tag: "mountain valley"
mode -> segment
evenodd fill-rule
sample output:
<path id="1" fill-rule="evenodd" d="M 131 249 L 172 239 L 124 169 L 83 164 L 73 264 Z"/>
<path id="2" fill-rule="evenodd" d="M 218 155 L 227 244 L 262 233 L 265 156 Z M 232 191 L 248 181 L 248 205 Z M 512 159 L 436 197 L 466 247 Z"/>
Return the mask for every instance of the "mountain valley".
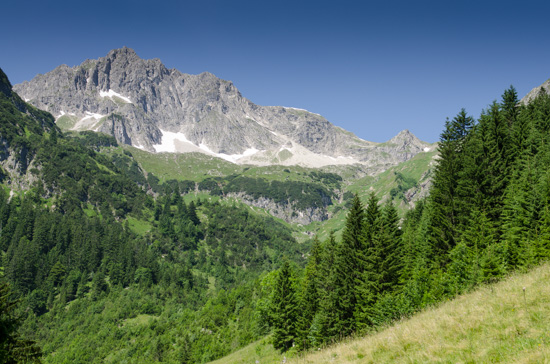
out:
<path id="1" fill-rule="evenodd" d="M 550 98 L 541 86 L 520 101 L 512 86 L 476 120 L 463 110 L 446 123 L 438 144 L 423 143 L 406 130 L 385 143 L 367 142 L 332 124 L 319 115 L 295 108 L 258 106 L 243 97 L 232 83 L 206 73 L 194 76 L 165 68 L 159 60 L 141 60 L 132 49 L 121 48 L 72 68 L 65 66 L 13 87 L 0 69 L 0 287 L 1 327 L 8 328 L 0 343 L 0 360 L 55 363 L 60 362 L 206 363 L 255 343 L 254 360 L 267 361 L 261 354 L 267 346 L 294 360 L 351 336 L 366 335 L 515 272 L 533 267 L 550 258 L 550 179 L 547 166 L 550 159 Z M 537 324 L 543 312 L 530 320 Z M 514 338 L 522 333 L 519 323 Z"/>

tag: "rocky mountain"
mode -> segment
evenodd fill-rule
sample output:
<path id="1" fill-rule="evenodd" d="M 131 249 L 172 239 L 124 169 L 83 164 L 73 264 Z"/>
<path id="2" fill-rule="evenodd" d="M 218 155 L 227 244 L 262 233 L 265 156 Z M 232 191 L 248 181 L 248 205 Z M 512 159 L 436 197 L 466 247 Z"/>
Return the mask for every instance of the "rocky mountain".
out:
<path id="1" fill-rule="evenodd" d="M 532 100 L 534 99 L 542 92 L 550 93 L 550 79 L 549 79 L 541 85 L 532 89 L 528 94 L 523 97 L 520 101 L 523 104 L 527 104 Z"/>
<path id="2" fill-rule="evenodd" d="M 326 165 L 351 164 L 359 163 L 368 166 L 375 173 L 408 159 L 430 147 L 406 130 L 386 143 L 368 142 L 332 124 L 320 115 L 300 109 L 278 106 L 258 106 L 242 96 L 232 82 L 220 79 L 209 73 L 190 75 L 164 66 L 159 59 L 143 60 L 130 48 L 111 50 L 106 57 L 86 61 L 77 67 L 60 66 L 50 72 L 15 86 L 14 90 L 28 102 L 55 115 L 58 127 L 73 130 L 92 130 L 113 135 L 120 142 L 151 152 L 189 152 L 196 151 L 220 157 L 235 163 L 262 165 L 276 164 L 318 167 Z"/>
<path id="3" fill-rule="evenodd" d="M 27 190 L 37 177 L 30 171 L 41 167 L 34 164 L 34 158 L 36 153 L 37 145 L 44 135 L 56 130 L 54 118 L 50 114 L 25 103 L 16 93 L 12 91 L 12 86 L 4 72 L 0 68 L 0 183 L 8 183 L 12 189 L 22 188 Z"/>

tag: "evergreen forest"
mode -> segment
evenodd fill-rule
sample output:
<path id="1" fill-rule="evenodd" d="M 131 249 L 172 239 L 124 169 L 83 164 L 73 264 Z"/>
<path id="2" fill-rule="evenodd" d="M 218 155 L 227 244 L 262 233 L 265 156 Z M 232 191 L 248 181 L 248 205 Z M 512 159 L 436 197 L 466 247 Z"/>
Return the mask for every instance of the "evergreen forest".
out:
<path id="1" fill-rule="evenodd" d="M 374 192 L 365 200 L 351 196 L 343 233 L 321 241 L 315 237 L 298 242 L 293 226 L 224 197 L 226 193 L 246 191 L 250 195 L 272 198 L 281 203 L 291 203 L 299 209 L 327 206 L 336 195 L 323 185 L 341 189 L 342 179 L 338 174 L 319 172 L 313 176 L 325 184 L 271 181 L 235 175 L 203 181 L 200 190 L 211 193 L 205 197 L 194 193 L 195 184 L 183 179 L 163 182 L 141 168 L 130 152 L 121 148 L 114 138 L 92 132 L 64 133 L 55 124 L 54 117 L 25 103 L 13 92 L 5 74 L 0 70 L 0 309 L 0 362 L 88 363 L 93 362 L 132 363 L 204 363 L 222 357 L 254 341 L 265 337 L 281 352 L 315 350 L 353 335 L 362 335 L 482 284 L 495 282 L 513 271 L 529 269 L 550 257 L 550 96 L 543 92 L 528 104 L 521 104 L 513 86 L 475 118 L 463 110 L 444 124 L 430 195 L 401 217 L 394 203 L 408 187 L 397 188 L 380 200 Z M 399 174 L 400 186 L 412 186 L 416 183 Z"/>

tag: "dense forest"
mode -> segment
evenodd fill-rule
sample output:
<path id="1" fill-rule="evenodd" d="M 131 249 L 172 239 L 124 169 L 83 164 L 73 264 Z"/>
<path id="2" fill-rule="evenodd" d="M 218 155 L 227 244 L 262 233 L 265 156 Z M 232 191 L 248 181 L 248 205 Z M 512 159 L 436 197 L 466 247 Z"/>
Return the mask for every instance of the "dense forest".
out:
<path id="1" fill-rule="evenodd" d="M 95 361 L 132 362 L 203 362 L 220 357 L 268 333 L 255 314 L 254 298 L 259 292 L 261 275 L 279 267 L 283 254 L 299 265 L 310 246 L 295 241 L 289 228 L 271 218 L 254 213 L 246 206 L 182 197 L 188 191 L 179 189 L 186 184 L 161 183 L 151 175 L 146 176 L 128 153 L 121 153 L 118 158 L 109 158 L 101 152 L 102 148 L 118 146 L 113 138 L 92 133 L 64 134 L 56 127 L 52 116 L 28 106 L 14 92 L 4 76 L 0 95 L 3 145 L 2 153 L 4 186 L 0 191 L 0 278 L 3 282 L 1 293 L 3 340 L 0 347 L 2 362 L 39 359 L 38 342 L 46 362 L 91 362 Z"/>
<path id="2" fill-rule="evenodd" d="M 319 183 L 283 182 L 240 176 L 208 179 L 197 183 L 182 179 L 163 182 L 142 170 L 129 151 L 102 153 L 106 149 L 119 148 L 114 138 L 90 132 L 67 134 L 56 128 L 53 116 L 27 105 L 12 90 L 6 76 L 0 71 L 1 162 L 0 175 L 0 312 L 0 362 L 143 362 L 201 363 L 216 359 L 267 335 L 276 349 L 296 351 L 318 348 L 351 335 L 359 335 L 487 282 L 493 282 L 513 270 L 529 268 L 550 255 L 550 97 L 544 93 L 527 105 L 520 104 L 514 88 L 505 91 L 501 101 L 492 103 L 476 121 L 463 110 L 446 122 L 439 144 L 439 155 L 429 198 L 419 202 L 401 221 L 392 202 L 416 183 L 399 174 L 397 187 L 381 202 L 373 192 L 366 202 L 352 196 L 342 236 L 298 244 L 290 226 L 222 197 L 227 194 L 243 192 L 255 198 L 268 198 L 300 208 L 327 207 L 343 180 L 337 174 L 316 172 L 311 177 Z M 197 198 L 192 191 L 207 191 L 220 199 Z"/>

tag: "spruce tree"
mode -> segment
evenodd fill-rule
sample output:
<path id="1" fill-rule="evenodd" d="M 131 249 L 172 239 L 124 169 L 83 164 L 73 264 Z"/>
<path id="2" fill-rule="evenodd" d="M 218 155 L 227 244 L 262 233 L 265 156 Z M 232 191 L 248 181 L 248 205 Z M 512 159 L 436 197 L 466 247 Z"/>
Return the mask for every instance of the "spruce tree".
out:
<path id="1" fill-rule="evenodd" d="M 196 205 L 194 201 L 191 201 L 187 207 L 187 215 L 190 221 L 192 221 L 194 225 L 196 225 L 200 224 L 200 221 L 197 215 L 196 210 Z"/>
<path id="2" fill-rule="evenodd" d="M 486 161 L 486 168 L 484 172 L 481 187 L 483 195 L 483 208 L 489 218 L 494 222 L 498 220 L 502 211 L 503 199 L 504 194 L 509 178 L 510 155 L 511 153 L 509 135 L 509 129 L 498 104 L 495 101 L 482 115 L 480 121 L 480 127 L 485 130 L 486 139 L 483 145 L 484 157 Z"/>
<path id="3" fill-rule="evenodd" d="M 365 213 L 365 223 L 363 228 L 365 237 L 364 249 L 358 255 L 361 259 L 361 264 L 356 281 L 356 290 L 355 321 L 356 329 L 362 330 L 367 327 L 372 325 L 372 309 L 381 291 L 381 285 L 383 274 L 382 269 L 385 251 L 385 247 L 389 245 L 390 236 L 384 232 L 382 218 L 380 209 L 378 205 L 379 200 L 372 192 L 369 197 L 368 203 Z"/>
<path id="4" fill-rule="evenodd" d="M 337 242 L 333 231 L 331 231 L 328 239 L 324 242 L 322 252 L 321 260 L 319 268 L 319 274 L 321 278 L 319 288 L 319 305 L 318 310 L 311 328 L 311 336 L 312 344 L 317 345 L 327 342 L 332 336 L 334 327 L 338 319 L 335 311 L 333 308 L 338 299 L 335 293 L 335 287 L 334 283 L 336 276 L 335 262 L 337 253 L 339 246 Z"/>
<path id="5" fill-rule="evenodd" d="M 381 230 L 379 239 L 381 243 L 379 247 L 380 255 L 380 265 L 378 269 L 380 276 L 380 288 L 381 292 L 392 291 L 398 286 L 403 264 L 402 253 L 403 255 L 402 242 L 402 233 L 399 224 L 399 219 L 397 211 L 390 199 L 382 208 Z"/>
<path id="6" fill-rule="evenodd" d="M 16 310 L 18 302 L 12 298 L 12 293 L 8 284 L 4 282 L 0 282 L 0 363 L 41 363 L 41 351 L 35 342 L 23 338 L 18 334 L 17 330 L 21 324 L 22 320 L 16 313 Z"/>
<path id="7" fill-rule="evenodd" d="M 526 158 L 521 158 L 518 162 L 517 166 L 514 170 L 504 197 L 502 218 L 500 223 L 503 228 L 503 237 L 508 249 L 508 264 L 512 269 L 520 265 L 527 265 L 532 264 L 536 254 L 530 247 L 531 243 L 535 238 L 537 222 L 537 212 L 538 208 L 536 198 L 536 184 L 532 161 Z"/>
<path id="8" fill-rule="evenodd" d="M 293 283 L 292 270 L 288 261 L 285 260 L 278 274 L 275 284 L 273 299 L 273 327 L 273 344 L 275 349 L 279 349 L 284 352 L 291 348 L 297 336 L 297 329 L 296 327 L 298 314 L 297 311 L 298 306 L 295 288 Z"/>
<path id="9" fill-rule="evenodd" d="M 297 340 L 297 346 L 299 350 L 304 350 L 310 347 L 310 337 L 309 339 L 310 330 L 313 320 L 319 308 L 320 295 L 320 283 L 321 279 L 320 272 L 320 267 L 323 253 L 321 244 L 316 236 L 313 243 L 310 257 L 306 266 L 302 283 L 300 302 L 300 309 L 297 330 L 298 335 Z"/>
<path id="10" fill-rule="evenodd" d="M 507 123 L 508 127 L 512 128 L 518 117 L 519 113 L 519 104 L 518 106 L 519 101 L 518 97 L 517 92 L 513 86 L 511 85 L 509 89 L 505 90 L 502 96 L 502 106 L 503 116 Z"/>
<path id="11" fill-rule="evenodd" d="M 356 330 L 356 323 L 355 314 L 357 302 L 357 287 L 363 279 L 363 273 L 365 269 L 365 263 L 367 251 L 365 245 L 365 214 L 363 206 L 358 196 L 359 195 L 355 195 L 349 212 L 347 216 L 341 242 L 337 250 L 334 263 L 334 278 L 333 282 L 334 288 L 331 307 L 334 311 L 336 317 L 336 321 L 331 329 L 331 337 L 346 337 Z"/>
<path id="12" fill-rule="evenodd" d="M 439 156 L 432 181 L 433 185 L 430 191 L 433 217 L 431 223 L 431 238 L 439 256 L 443 257 L 456 243 L 459 234 L 460 210 L 457 191 L 464 164 L 463 152 L 465 144 L 474 123 L 473 117 L 468 116 L 463 108 L 452 121 L 446 120 L 445 129 L 441 135 L 438 148 Z"/>

